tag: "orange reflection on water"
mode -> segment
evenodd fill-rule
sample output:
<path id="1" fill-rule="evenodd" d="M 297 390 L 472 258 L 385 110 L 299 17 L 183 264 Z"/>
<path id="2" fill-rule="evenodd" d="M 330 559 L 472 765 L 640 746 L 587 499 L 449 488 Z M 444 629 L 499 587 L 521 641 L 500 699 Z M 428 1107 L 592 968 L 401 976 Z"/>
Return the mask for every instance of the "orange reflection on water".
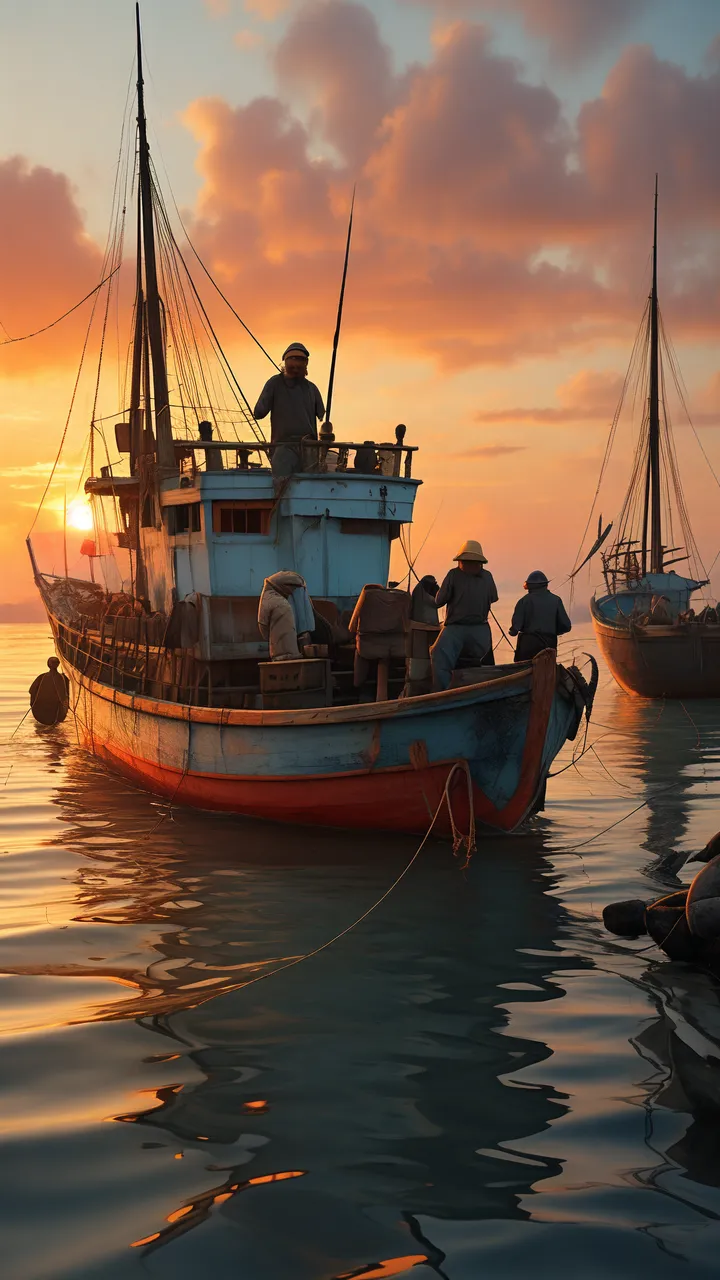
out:
<path id="1" fill-rule="evenodd" d="M 135 1248 L 150 1244 L 159 1239 L 160 1234 L 159 1232 L 139 1240 L 132 1242 L 130 1247 Z"/>
<path id="2" fill-rule="evenodd" d="M 306 1171 L 287 1171 L 251 1178 L 243 1185 L 248 1186 L 270 1183 L 295 1178 L 303 1176 Z"/>
<path id="3" fill-rule="evenodd" d="M 157 1248 L 205 1221 L 209 1215 L 214 1206 L 223 1204 L 237 1194 L 252 1186 L 288 1180 L 304 1176 L 305 1170 L 294 1170 L 262 1175 L 240 1182 L 231 1182 L 230 1178 L 223 1184 L 199 1195 L 167 1216 L 168 1227 L 143 1239 L 132 1242 L 130 1247 L 148 1246 Z M 376 1274 L 380 1276 L 396 1274 L 392 1271 L 356 1273 L 364 1275 Z"/>
<path id="4" fill-rule="evenodd" d="M 269 1109 L 267 1100 L 254 1100 L 243 1103 L 243 1110 L 248 1113 L 261 1114 L 265 1112 Z"/>
<path id="5" fill-rule="evenodd" d="M 343 1273 L 335 1277 L 335 1280 L 382 1280 L 386 1277 L 395 1276 L 416 1266 L 426 1263 L 428 1259 L 426 1255 L 407 1255 L 405 1256 L 369 1264 L 368 1267 Z"/>
<path id="6" fill-rule="evenodd" d="M 193 1209 L 193 1205 L 191 1204 L 182 1207 L 168 1215 L 166 1220 L 171 1223 L 178 1221 L 189 1213 L 191 1213 Z"/>

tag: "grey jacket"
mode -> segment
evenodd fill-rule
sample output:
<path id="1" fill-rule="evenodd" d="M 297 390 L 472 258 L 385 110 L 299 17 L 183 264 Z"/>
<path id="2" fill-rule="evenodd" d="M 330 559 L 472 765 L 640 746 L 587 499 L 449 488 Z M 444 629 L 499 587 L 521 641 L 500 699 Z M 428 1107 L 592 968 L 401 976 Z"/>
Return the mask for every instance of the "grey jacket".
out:
<path id="1" fill-rule="evenodd" d="M 254 408 L 254 416 L 258 421 L 271 414 L 271 442 L 299 441 L 308 436 L 317 439 L 317 420 L 322 419 L 325 411 L 322 397 L 317 386 L 305 378 L 287 378 L 282 374 L 276 374 L 267 381 Z"/>

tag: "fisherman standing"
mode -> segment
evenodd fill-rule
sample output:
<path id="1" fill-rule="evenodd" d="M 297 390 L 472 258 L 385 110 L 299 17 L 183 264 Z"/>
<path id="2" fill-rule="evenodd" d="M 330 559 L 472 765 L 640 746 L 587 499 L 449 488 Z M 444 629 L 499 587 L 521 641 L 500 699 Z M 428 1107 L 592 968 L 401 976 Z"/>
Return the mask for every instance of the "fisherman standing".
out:
<path id="1" fill-rule="evenodd" d="M 557 649 L 558 636 L 570 632 L 572 625 L 560 597 L 548 591 L 548 579 L 542 571 L 537 570 L 530 573 L 524 585 L 528 593 L 516 603 L 509 634 L 518 637 L 515 653 L 515 662 L 530 660 L 544 649 Z"/>
<path id="2" fill-rule="evenodd" d="M 276 447 L 272 450 L 271 463 L 273 475 L 283 477 L 302 470 L 302 439 L 307 438 L 318 440 L 317 421 L 323 418 L 325 410 L 319 388 L 307 378 L 309 355 L 308 349 L 301 343 L 293 342 L 283 352 L 282 370 L 267 381 L 254 408 L 254 416 L 258 421 L 271 414 L 271 443 Z"/>
<path id="3" fill-rule="evenodd" d="M 435 692 L 449 688 L 453 671 L 462 655 L 472 659 L 479 665 L 492 648 L 492 636 L 487 619 L 491 606 L 499 599 L 492 574 L 483 567 L 487 562 L 480 542 L 467 540 L 455 558 L 458 567 L 448 573 L 435 599 L 438 606 L 446 606 L 445 620 L 441 633 L 430 651 Z"/>

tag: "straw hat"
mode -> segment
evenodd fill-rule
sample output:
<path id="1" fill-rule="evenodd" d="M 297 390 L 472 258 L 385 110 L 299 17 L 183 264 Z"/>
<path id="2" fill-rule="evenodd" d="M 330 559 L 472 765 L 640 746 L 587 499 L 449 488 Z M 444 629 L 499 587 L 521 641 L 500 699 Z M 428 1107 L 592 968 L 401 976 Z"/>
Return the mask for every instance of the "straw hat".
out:
<path id="1" fill-rule="evenodd" d="M 470 539 L 465 542 L 458 553 L 454 558 L 455 561 L 467 560 L 468 561 L 478 561 L 482 563 L 487 563 L 487 559 L 484 555 L 481 544 L 477 541 Z"/>
<path id="2" fill-rule="evenodd" d="M 535 570 L 530 573 L 524 585 L 525 589 L 529 589 L 533 587 L 543 587 L 549 585 L 549 580 L 543 572 L 539 570 Z"/>

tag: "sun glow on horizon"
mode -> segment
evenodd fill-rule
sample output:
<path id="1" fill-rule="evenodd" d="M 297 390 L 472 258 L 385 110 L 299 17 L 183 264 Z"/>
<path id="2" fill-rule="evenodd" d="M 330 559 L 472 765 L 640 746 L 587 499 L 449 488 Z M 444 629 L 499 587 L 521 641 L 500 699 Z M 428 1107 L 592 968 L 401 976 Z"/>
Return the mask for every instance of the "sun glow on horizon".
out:
<path id="1" fill-rule="evenodd" d="M 94 526 L 93 515 L 89 502 L 79 498 L 74 500 L 68 505 L 67 512 L 67 523 L 68 527 L 84 532 L 91 532 Z"/>

